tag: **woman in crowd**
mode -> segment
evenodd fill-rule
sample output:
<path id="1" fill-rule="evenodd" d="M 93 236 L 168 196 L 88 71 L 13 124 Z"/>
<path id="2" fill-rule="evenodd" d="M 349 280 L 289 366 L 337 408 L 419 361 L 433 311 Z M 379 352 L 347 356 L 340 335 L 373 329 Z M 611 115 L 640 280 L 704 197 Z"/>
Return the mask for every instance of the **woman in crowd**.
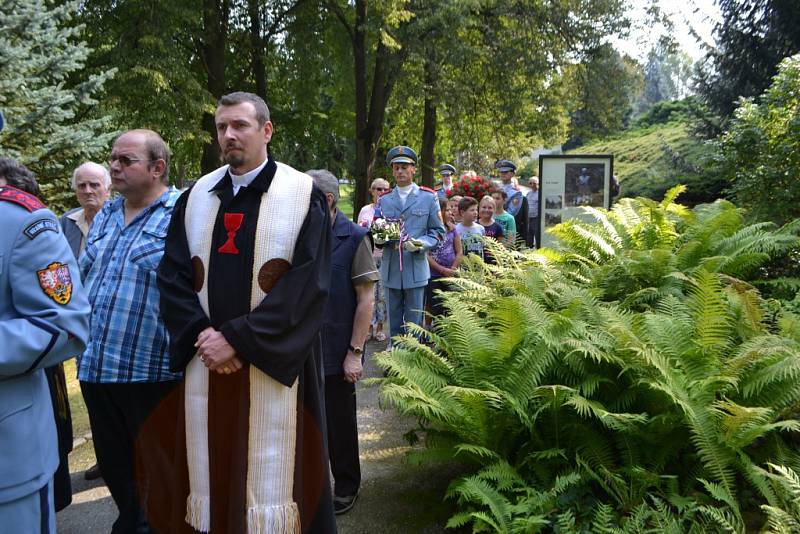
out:
<path id="1" fill-rule="evenodd" d="M 495 202 L 491 196 L 487 195 L 481 199 L 478 208 L 479 217 L 478 222 L 484 229 L 484 236 L 493 238 L 499 242 L 504 243 L 504 234 L 502 226 L 494 220 L 495 206 Z M 487 248 L 484 252 L 484 261 L 488 264 L 494 264 L 495 260 Z"/>
<path id="2" fill-rule="evenodd" d="M 433 292 L 438 289 L 446 291 L 447 287 L 441 278 L 456 276 L 458 267 L 463 256 L 461 240 L 456 231 L 456 226 L 452 214 L 448 208 L 449 202 L 441 198 L 439 202 L 442 221 L 445 226 L 446 232 L 444 240 L 438 245 L 430 250 L 428 254 L 428 261 L 431 272 L 431 277 L 426 288 L 426 302 L 430 303 L 430 311 L 433 316 L 441 315 L 444 311 L 440 299 Z"/>
<path id="3" fill-rule="evenodd" d="M 386 336 L 384 329 L 384 323 L 386 320 L 386 306 L 383 285 L 380 279 L 375 285 L 375 297 L 373 318 L 370 327 L 370 337 L 379 341 L 386 341 Z M 382 178 L 377 178 L 371 183 L 370 190 L 373 202 L 362 207 L 357 218 L 357 224 L 364 227 L 369 228 L 375 217 L 375 207 L 380 196 L 390 189 L 388 181 Z M 373 256 L 377 267 L 380 267 L 382 255 L 382 249 L 373 246 Z"/>

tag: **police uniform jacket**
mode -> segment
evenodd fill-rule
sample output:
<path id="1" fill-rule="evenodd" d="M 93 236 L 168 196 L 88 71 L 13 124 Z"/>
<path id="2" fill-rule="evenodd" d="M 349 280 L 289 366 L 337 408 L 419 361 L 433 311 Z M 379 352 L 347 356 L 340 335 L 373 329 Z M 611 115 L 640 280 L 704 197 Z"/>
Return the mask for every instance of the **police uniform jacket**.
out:
<path id="1" fill-rule="evenodd" d="M 434 247 L 444 238 L 445 230 L 439 215 L 439 201 L 436 193 L 413 184 L 404 206 L 397 188 L 377 199 L 381 217 L 388 219 L 399 219 L 403 221 L 405 231 L 411 238 L 423 242 L 423 249 L 416 252 L 409 252 L 399 248 L 397 242 L 387 243 L 383 248 L 383 256 L 380 267 L 381 279 L 386 287 L 394 289 L 408 289 L 426 286 L 431 273 L 427 259 L 427 250 Z M 400 270 L 400 254 L 403 254 L 403 271 Z"/>
<path id="2" fill-rule="evenodd" d="M 54 365 L 83 352 L 87 338 L 90 308 L 82 287 L 76 262 L 55 216 L 35 197 L 10 186 L 0 187 L 0 220 L 4 229 L 0 236 L 0 388 L 0 502 L 10 502 L 39 490 L 49 481 L 58 465 L 57 437 L 49 390 L 43 369 Z"/>

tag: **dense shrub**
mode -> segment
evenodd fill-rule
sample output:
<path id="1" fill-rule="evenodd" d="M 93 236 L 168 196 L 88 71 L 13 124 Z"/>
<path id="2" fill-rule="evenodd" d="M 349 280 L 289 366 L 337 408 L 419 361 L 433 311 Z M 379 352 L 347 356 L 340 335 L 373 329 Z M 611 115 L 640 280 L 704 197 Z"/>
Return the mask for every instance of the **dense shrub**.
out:
<path id="1" fill-rule="evenodd" d="M 800 395 L 800 319 L 785 310 L 770 311 L 751 282 L 762 264 L 796 246 L 798 223 L 780 229 L 769 223 L 746 225 L 740 210 L 725 200 L 688 209 L 672 202 L 681 189 L 674 189 L 661 204 L 647 199 L 623 199 L 610 211 L 587 209 L 591 222 L 569 221 L 554 228 L 561 249 L 519 253 L 491 245 L 497 266 L 469 260 L 462 276 L 452 281 L 457 290 L 445 294 L 447 314 L 436 319 L 433 333 L 415 330 L 427 343 L 410 336 L 396 339 L 393 350 L 377 358 L 389 374 L 381 386 L 382 397 L 404 413 L 417 416 L 426 447 L 419 458 L 459 459 L 474 467 L 474 474 L 452 482 L 449 495 L 459 507 L 448 526 L 472 525 L 474 532 L 739 532 L 798 518 L 800 457 L 790 439 L 800 428 L 796 417 Z"/>
<path id="2" fill-rule="evenodd" d="M 778 73 L 769 89 L 757 101 L 743 100 L 736 111 L 729 130 L 720 139 L 720 172 L 728 181 L 737 204 L 748 209 L 756 220 L 770 220 L 780 223 L 800 217 L 800 54 L 786 59 L 780 64 Z"/>
<path id="3" fill-rule="evenodd" d="M 688 97 L 680 100 L 666 100 L 657 103 L 645 113 L 637 117 L 634 121 L 633 128 L 645 128 L 657 124 L 666 124 L 672 122 L 685 122 L 696 115 L 702 107 L 695 97 Z"/>

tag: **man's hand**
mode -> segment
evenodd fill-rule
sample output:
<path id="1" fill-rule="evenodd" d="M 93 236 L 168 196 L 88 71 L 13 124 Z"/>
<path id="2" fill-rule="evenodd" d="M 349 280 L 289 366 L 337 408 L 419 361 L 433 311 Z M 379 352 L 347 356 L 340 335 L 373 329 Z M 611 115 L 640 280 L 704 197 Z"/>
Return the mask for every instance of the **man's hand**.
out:
<path id="1" fill-rule="evenodd" d="M 361 358 L 349 351 L 343 363 L 344 377 L 345 381 L 354 384 L 362 377 L 363 369 Z"/>
<path id="2" fill-rule="evenodd" d="M 218 368 L 214 371 L 220 374 L 231 374 L 236 372 L 242 368 L 244 364 L 243 361 L 236 356 L 235 355 L 232 359 L 227 362 L 228 363 Z"/>
<path id="3" fill-rule="evenodd" d="M 404 243 L 404 250 L 411 252 L 415 252 L 419 251 L 423 249 L 423 242 L 416 240 L 409 240 Z"/>
<path id="4" fill-rule="evenodd" d="M 209 326 L 199 334 L 195 345 L 198 355 L 208 369 L 212 371 L 216 371 L 229 374 L 238 370 L 242 367 L 242 362 L 236 356 L 235 349 L 231 346 L 220 332 Z"/>

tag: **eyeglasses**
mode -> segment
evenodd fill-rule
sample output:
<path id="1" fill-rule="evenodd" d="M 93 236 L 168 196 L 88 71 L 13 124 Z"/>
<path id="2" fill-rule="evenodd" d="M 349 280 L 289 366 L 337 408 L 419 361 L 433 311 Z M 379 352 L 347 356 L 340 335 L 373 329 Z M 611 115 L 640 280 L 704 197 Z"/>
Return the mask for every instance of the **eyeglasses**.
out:
<path id="1" fill-rule="evenodd" d="M 131 166 L 133 163 L 141 161 L 150 161 L 149 159 L 137 158 L 125 155 L 111 155 L 108 160 L 109 165 L 113 164 L 115 161 L 119 161 L 121 166 L 127 167 Z"/>

